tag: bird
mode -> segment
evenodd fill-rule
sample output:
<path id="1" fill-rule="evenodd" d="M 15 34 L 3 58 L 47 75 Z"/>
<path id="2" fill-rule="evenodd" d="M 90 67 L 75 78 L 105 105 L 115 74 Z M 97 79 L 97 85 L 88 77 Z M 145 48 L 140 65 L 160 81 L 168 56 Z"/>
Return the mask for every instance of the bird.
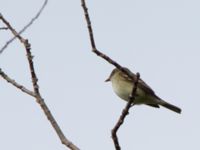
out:
<path id="1" fill-rule="evenodd" d="M 138 83 L 133 104 L 136 105 L 144 104 L 152 107 L 159 108 L 162 106 L 170 110 L 180 114 L 181 113 L 181 109 L 178 107 L 169 103 L 157 96 L 150 86 L 145 83 L 141 78 L 140 80 L 139 78 Z M 122 99 L 128 102 L 130 98 L 136 78 L 136 75 L 133 73 L 127 68 L 123 67 L 123 69 L 127 71 L 132 78 L 131 78 L 126 74 L 119 69 L 117 68 L 113 69 L 113 70 L 108 78 L 108 79 L 105 80 L 105 82 L 111 81 L 114 92 Z"/>

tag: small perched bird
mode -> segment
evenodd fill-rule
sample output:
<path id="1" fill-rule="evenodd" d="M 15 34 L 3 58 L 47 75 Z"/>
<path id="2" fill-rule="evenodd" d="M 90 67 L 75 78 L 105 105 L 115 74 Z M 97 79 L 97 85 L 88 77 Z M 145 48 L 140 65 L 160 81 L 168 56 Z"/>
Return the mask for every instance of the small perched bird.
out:
<path id="1" fill-rule="evenodd" d="M 137 89 L 135 95 L 134 104 L 145 104 L 154 107 L 159 108 L 159 104 L 160 105 L 173 111 L 177 113 L 181 113 L 181 109 L 165 101 L 158 97 L 150 87 L 141 79 L 139 79 L 138 82 Z M 129 101 L 129 97 L 132 92 L 132 91 L 134 84 L 133 80 L 136 79 L 136 75 L 129 70 L 130 69 L 124 68 L 124 69 L 128 71 L 128 72 L 133 78 L 128 77 L 126 74 L 119 70 L 120 69 L 115 68 L 111 73 L 109 77 L 105 82 L 110 81 L 112 82 L 112 86 L 115 93 L 121 98 L 126 101 Z"/>

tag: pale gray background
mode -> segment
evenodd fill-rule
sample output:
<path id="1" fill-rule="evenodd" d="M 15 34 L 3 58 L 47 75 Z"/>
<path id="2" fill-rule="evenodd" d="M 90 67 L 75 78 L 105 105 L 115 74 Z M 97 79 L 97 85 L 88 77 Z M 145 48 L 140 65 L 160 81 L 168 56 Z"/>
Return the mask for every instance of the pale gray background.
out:
<path id="1" fill-rule="evenodd" d="M 134 72 L 140 72 L 142 77 L 156 92 L 162 98 L 182 108 L 183 112 L 179 115 L 163 108 L 156 109 L 145 106 L 137 106 L 131 109 L 130 114 L 126 119 L 124 124 L 118 132 L 120 143 L 123 150 L 161 150 L 186 150 L 191 149 L 196 150 L 200 148 L 199 140 L 200 136 L 200 111 L 199 107 L 200 101 L 199 95 L 200 73 L 199 68 L 200 58 L 200 23 L 199 19 L 200 13 L 200 0 L 128 0 L 124 1 L 108 0 L 87 0 L 95 37 L 98 49 L 105 53 L 124 66 L 128 67 Z M 68 138 L 78 145 L 83 150 L 110 150 L 114 149 L 113 143 L 110 137 L 110 132 L 117 120 L 126 103 L 118 98 L 113 92 L 109 83 L 103 83 L 114 67 L 91 52 L 86 24 L 80 4 L 80 0 L 50 0 L 44 12 L 29 30 L 23 36 L 29 39 L 32 46 L 35 67 L 39 80 L 41 93 L 59 124 Z M 60 142 L 57 136 L 38 105 L 33 98 L 21 92 L 0 78 L 0 150 L 37 150 L 63 150 L 67 149 Z M 31 83 L 24 47 L 16 40 L 0 57 L 0 67 L 17 81 L 31 88 Z M 43 0 L 16 0 L 0 0 L 0 10 L 6 19 L 18 30 L 22 28 L 35 14 L 41 6 Z M 4 44 L 11 35 L 6 31 L 0 31 L 0 46 Z"/>

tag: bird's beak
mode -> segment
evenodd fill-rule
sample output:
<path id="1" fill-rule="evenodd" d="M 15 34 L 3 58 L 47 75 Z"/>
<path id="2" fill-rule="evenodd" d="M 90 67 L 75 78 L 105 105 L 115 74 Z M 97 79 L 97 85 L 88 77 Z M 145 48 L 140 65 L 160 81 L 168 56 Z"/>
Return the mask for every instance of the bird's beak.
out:
<path id="1" fill-rule="evenodd" d="M 105 80 L 105 82 L 109 82 L 110 80 L 110 76 L 109 78 Z"/>

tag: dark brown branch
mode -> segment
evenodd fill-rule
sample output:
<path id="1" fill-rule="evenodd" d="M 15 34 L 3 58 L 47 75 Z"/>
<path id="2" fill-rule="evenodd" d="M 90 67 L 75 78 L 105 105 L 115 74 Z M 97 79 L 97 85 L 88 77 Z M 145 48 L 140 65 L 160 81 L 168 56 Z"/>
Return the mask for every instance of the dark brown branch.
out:
<path id="1" fill-rule="evenodd" d="M 29 90 L 25 87 L 22 85 L 18 83 L 14 80 L 10 78 L 7 74 L 3 72 L 1 68 L 0 69 L 0 77 L 1 75 L 3 79 L 4 78 L 7 82 L 11 83 L 11 84 L 25 93 L 31 96 L 35 97 L 35 96 L 34 92 L 33 92 Z"/>
<path id="2" fill-rule="evenodd" d="M 95 40 L 94 39 L 93 32 L 90 19 L 87 6 L 86 5 L 85 0 L 81 0 L 81 4 L 83 8 L 85 16 L 86 22 L 87 20 L 87 25 L 89 33 L 90 40 L 91 44 L 93 50 L 96 50 Z"/>
<path id="3" fill-rule="evenodd" d="M 38 19 L 38 18 L 43 11 L 46 6 L 48 2 L 48 0 L 45 0 L 42 6 L 36 14 L 30 21 L 27 25 L 22 28 L 18 33 L 20 35 L 27 29 L 31 26 L 36 19 Z M 5 45 L 0 49 L 0 55 L 7 47 L 7 46 L 17 38 L 17 36 L 14 36 L 14 37 L 7 41 Z M 3 15 L 1 14 L 0 14 L 1 17 Z"/>
<path id="4" fill-rule="evenodd" d="M 117 150 L 121 150 L 118 139 L 117 134 L 117 132 L 120 127 L 123 123 L 126 116 L 128 115 L 130 107 L 134 105 L 135 94 L 137 89 L 138 82 L 140 77 L 139 73 L 136 74 L 136 79 L 134 83 L 133 81 L 133 87 L 131 95 L 130 95 L 128 103 L 127 103 L 125 108 L 123 110 L 120 117 L 119 118 L 116 124 L 112 130 L 111 132 L 113 141 L 115 146 L 115 149 Z"/>
<path id="5" fill-rule="evenodd" d="M 79 150 L 79 148 L 66 138 L 64 134 L 57 123 L 55 119 L 51 113 L 49 109 L 40 94 L 39 89 L 38 83 L 38 79 L 35 72 L 33 61 L 32 62 L 33 57 L 30 50 L 31 50 L 31 46 L 28 41 L 29 40 L 22 40 L 24 41 L 24 45 L 26 49 L 27 54 L 27 58 L 29 63 L 30 73 L 31 71 L 32 82 L 35 94 L 37 95 L 36 97 L 37 101 L 40 105 L 41 107 L 48 119 L 51 123 L 60 139 L 62 143 L 72 150 Z"/>
<path id="6" fill-rule="evenodd" d="M 0 14 L 0 18 L 3 22 L 13 34 L 13 35 L 19 39 L 21 43 L 23 43 L 24 46 L 26 50 L 27 58 L 29 65 L 29 67 L 31 75 L 32 83 L 34 91 L 34 93 L 36 100 L 37 101 L 44 112 L 47 118 L 50 122 L 56 132 L 62 143 L 72 150 L 79 150 L 79 148 L 66 138 L 56 121 L 43 99 L 39 91 L 38 79 L 36 74 L 35 71 L 33 61 L 33 57 L 30 50 L 31 50 L 31 46 L 28 41 L 29 40 L 25 39 L 18 33 L 16 31 L 4 17 Z"/>
<path id="7" fill-rule="evenodd" d="M 92 27 L 89 15 L 87 6 L 86 5 L 85 0 L 81 0 L 81 4 L 83 8 L 88 29 L 92 51 L 93 52 L 98 56 L 99 56 L 104 59 L 108 62 L 113 65 L 124 73 L 128 75 L 134 81 L 133 86 L 134 84 L 132 92 L 130 96 L 129 101 L 126 106 L 123 110 L 121 115 L 118 121 L 112 131 L 112 136 L 116 150 L 120 150 L 121 149 L 118 141 L 117 134 L 116 134 L 119 128 L 123 123 L 125 118 L 129 111 L 129 108 L 134 105 L 133 100 L 134 102 L 135 91 L 136 93 L 138 81 L 140 76 L 138 72 L 135 79 L 134 76 L 133 76 L 119 64 L 115 61 L 111 59 L 111 58 L 99 51 L 96 47 L 96 46 L 93 33 Z"/>
<path id="8" fill-rule="evenodd" d="M 0 30 L 8 30 L 8 28 L 6 27 L 0 27 Z"/>
<path id="9" fill-rule="evenodd" d="M 115 61 L 113 60 L 109 57 L 98 50 L 97 50 L 94 38 L 93 31 L 89 15 L 87 6 L 86 5 L 85 0 L 81 0 L 81 4 L 83 8 L 85 16 L 85 17 L 87 24 L 89 34 L 91 46 L 92 47 L 92 51 L 98 56 L 99 56 L 104 59 L 108 62 L 113 65 L 124 73 L 128 75 L 131 78 L 133 78 L 133 76 L 119 64 Z"/>
<path id="10" fill-rule="evenodd" d="M 18 38 L 23 44 L 23 39 L 22 38 L 10 24 L 3 16 L 4 15 L 0 14 L 0 20 L 2 20 L 2 21 L 12 33 L 16 38 Z"/>
<path id="11" fill-rule="evenodd" d="M 39 103 L 41 107 L 48 119 L 49 120 L 56 131 L 57 134 L 62 142 L 62 144 L 66 145 L 68 147 L 73 150 L 79 150 L 79 148 L 66 138 L 56 121 L 52 114 L 51 113 L 49 109 L 45 103 L 43 98 L 41 96 L 39 91 L 38 80 L 38 79 L 35 72 L 33 61 L 32 62 L 33 57 L 30 50 L 31 50 L 31 46 L 28 41 L 29 40 L 22 40 L 24 41 L 24 45 L 27 53 L 27 58 L 29 63 L 30 73 L 31 71 L 32 82 L 34 90 L 34 91 L 37 96 L 36 98 L 38 103 Z"/>

